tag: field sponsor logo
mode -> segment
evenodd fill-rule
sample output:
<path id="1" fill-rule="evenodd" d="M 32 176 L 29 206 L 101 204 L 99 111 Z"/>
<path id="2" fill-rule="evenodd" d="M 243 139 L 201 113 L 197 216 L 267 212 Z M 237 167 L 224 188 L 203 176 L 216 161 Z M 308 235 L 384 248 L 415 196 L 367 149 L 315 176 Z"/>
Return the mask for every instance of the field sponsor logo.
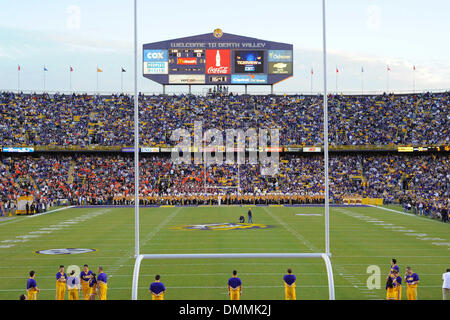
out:
<path id="1" fill-rule="evenodd" d="M 293 58 L 292 51 L 290 50 L 269 50 L 268 53 L 268 61 L 271 62 L 292 62 Z"/>
<path id="2" fill-rule="evenodd" d="M 253 74 L 247 75 L 239 75 L 233 74 L 231 77 L 231 83 L 236 84 L 266 84 L 267 82 L 267 75 L 257 75 Z"/>
<path id="3" fill-rule="evenodd" d="M 231 74 L 231 55 L 230 50 L 206 50 L 206 74 Z"/>
<path id="4" fill-rule="evenodd" d="M 172 229 L 177 230 L 216 230 L 220 231 L 229 230 L 237 230 L 258 229 L 262 229 L 274 227 L 270 225 L 258 224 L 233 223 L 220 223 L 218 224 L 209 224 L 189 225 L 181 226 L 172 228 Z"/>
<path id="5" fill-rule="evenodd" d="M 168 62 L 168 50 L 144 50 L 143 56 L 143 60 L 149 62 Z"/>
<path id="6" fill-rule="evenodd" d="M 52 255 L 58 255 L 75 254 L 79 254 L 93 252 L 97 251 L 95 249 L 75 248 L 65 248 L 61 249 L 51 249 L 35 251 L 35 253 L 39 254 Z"/>

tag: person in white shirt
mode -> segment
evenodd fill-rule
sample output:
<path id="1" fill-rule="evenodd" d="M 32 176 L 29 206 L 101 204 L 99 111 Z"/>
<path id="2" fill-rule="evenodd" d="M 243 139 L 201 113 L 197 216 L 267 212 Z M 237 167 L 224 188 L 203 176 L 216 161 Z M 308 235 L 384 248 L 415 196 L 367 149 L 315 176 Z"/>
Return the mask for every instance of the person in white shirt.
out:
<path id="1" fill-rule="evenodd" d="M 79 296 L 80 282 L 79 275 L 76 274 L 75 270 L 72 270 L 69 277 L 66 282 L 68 291 L 68 296 L 69 300 L 79 300 Z"/>
<path id="2" fill-rule="evenodd" d="M 443 282 L 442 290 L 443 294 L 443 300 L 447 300 L 448 297 L 450 297 L 450 269 L 446 269 L 446 274 L 445 272 L 442 276 Z"/>

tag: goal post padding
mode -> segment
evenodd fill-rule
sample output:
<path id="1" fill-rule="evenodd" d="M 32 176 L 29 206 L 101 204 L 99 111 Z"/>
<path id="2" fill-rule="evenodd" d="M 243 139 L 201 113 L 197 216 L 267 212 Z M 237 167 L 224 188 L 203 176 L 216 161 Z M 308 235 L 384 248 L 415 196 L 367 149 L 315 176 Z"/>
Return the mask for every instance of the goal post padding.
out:
<path id="1" fill-rule="evenodd" d="M 209 253 L 205 254 L 141 254 L 135 257 L 136 258 L 134 267 L 132 285 L 132 300 L 138 300 L 138 287 L 140 267 L 142 260 L 147 259 L 151 260 L 164 259 L 233 259 L 250 258 L 248 259 L 262 258 L 266 259 L 270 258 L 274 259 L 279 258 L 290 258 L 294 259 L 303 258 L 322 258 L 326 264 L 328 282 L 329 294 L 329 300 L 335 300 L 335 296 L 333 272 L 329 254 L 323 253 Z"/>

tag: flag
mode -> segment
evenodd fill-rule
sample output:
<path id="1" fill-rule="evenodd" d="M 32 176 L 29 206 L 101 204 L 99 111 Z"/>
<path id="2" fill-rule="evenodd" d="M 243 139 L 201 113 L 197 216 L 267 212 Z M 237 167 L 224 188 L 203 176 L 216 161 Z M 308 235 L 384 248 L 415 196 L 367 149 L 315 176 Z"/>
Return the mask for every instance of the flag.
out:
<path id="1" fill-rule="evenodd" d="M 99 68 L 97 67 L 97 72 L 104 72 Z"/>
<path id="2" fill-rule="evenodd" d="M 44 71 L 48 71 L 48 70 L 44 65 Z"/>
<path id="3" fill-rule="evenodd" d="M 336 73 L 340 72 L 339 71 L 337 67 L 336 68 Z"/>
<path id="4" fill-rule="evenodd" d="M 21 68 L 19 64 L 18 67 L 18 71 L 21 71 Z"/>
<path id="5" fill-rule="evenodd" d="M 70 65 L 70 72 L 73 72 L 73 69 Z"/>
<path id="6" fill-rule="evenodd" d="M 413 69 L 415 72 L 416 68 L 415 65 L 413 65 Z"/>
<path id="7" fill-rule="evenodd" d="M 315 74 L 314 73 L 312 68 L 311 71 L 311 75 Z"/>
<path id="8" fill-rule="evenodd" d="M 122 66 L 122 68 L 121 72 L 126 72 L 126 71 Z"/>
<path id="9" fill-rule="evenodd" d="M 387 67 L 387 71 L 391 71 L 390 67 L 388 65 Z"/>
<path id="10" fill-rule="evenodd" d="M 363 67 L 361 67 L 361 71 L 363 74 L 364 70 Z"/>

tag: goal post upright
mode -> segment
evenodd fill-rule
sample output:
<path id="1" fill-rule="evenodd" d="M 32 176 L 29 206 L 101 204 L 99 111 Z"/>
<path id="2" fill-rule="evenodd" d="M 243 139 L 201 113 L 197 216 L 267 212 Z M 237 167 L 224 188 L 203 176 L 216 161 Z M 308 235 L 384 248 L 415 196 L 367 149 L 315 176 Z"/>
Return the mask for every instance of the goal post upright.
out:
<path id="1" fill-rule="evenodd" d="M 324 129 L 324 173 L 325 191 L 324 189 L 325 197 L 324 196 L 325 203 L 324 207 L 325 209 L 325 252 L 330 255 L 330 246 L 329 223 L 329 180 L 328 163 L 329 159 L 328 154 L 328 107 L 327 86 L 326 53 L 326 21 L 325 0 L 322 0 L 322 10 L 323 32 L 323 67 L 324 95 L 323 99 Z"/>
<path id="2" fill-rule="evenodd" d="M 325 253 L 216 253 L 194 254 L 140 254 L 139 229 L 140 225 L 139 220 L 139 106 L 137 85 L 138 69 L 137 54 L 138 56 L 137 39 L 137 0 L 133 0 L 134 6 L 134 145 L 135 193 L 135 263 L 133 272 L 132 287 L 132 300 L 137 300 L 138 296 L 138 292 L 139 274 L 142 260 L 147 259 L 153 260 L 158 259 L 240 259 L 244 258 L 251 259 L 266 259 L 270 258 L 281 259 L 288 258 L 292 259 L 307 258 L 321 258 L 325 263 L 327 272 L 328 284 L 328 292 L 330 301 L 335 299 L 335 291 L 332 266 L 330 259 L 331 255 L 330 250 L 329 227 L 329 194 L 328 171 L 328 107 L 326 81 L 326 47 L 325 12 L 325 0 L 322 0 L 323 36 L 323 56 L 324 78 L 324 135 L 325 189 Z M 239 163 L 238 166 L 238 193 L 240 193 L 240 182 Z M 205 180 L 205 192 L 206 190 L 206 161 L 204 168 Z"/>
<path id="3" fill-rule="evenodd" d="M 135 191 L 135 244 L 135 259 L 139 256 L 140 252 L 139 233 L 139 106 L 137 84 L 137 76 L 138 72 L 137 63 L 137 21 L 137 0 L 133 0 L 134 8 L 134 169 L 135 179 L 134 183 Z"/>

